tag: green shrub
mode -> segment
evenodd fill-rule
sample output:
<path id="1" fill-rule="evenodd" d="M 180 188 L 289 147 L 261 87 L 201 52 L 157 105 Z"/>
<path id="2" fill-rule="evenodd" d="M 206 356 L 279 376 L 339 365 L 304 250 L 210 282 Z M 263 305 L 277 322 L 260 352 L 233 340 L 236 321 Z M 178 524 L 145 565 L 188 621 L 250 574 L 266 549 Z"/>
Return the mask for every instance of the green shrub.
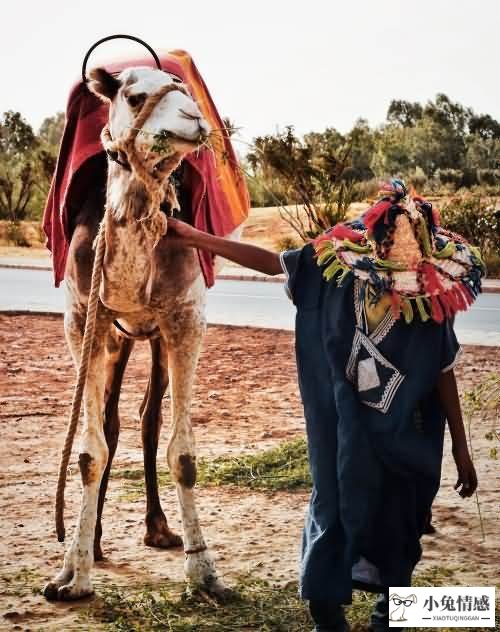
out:
<path id="1" fill-rule="evenodd" d="M 372 179 L 361 182 L 356 183 L 355 191 L 356 191 L 356 201 L 363 201 L 377 197 L 377 195 L 380 189 L 381 182 L 379 178 L 372 178 Z"/>
<path id="2" fill-rule="evenodd" d="M 277 250 L 281 251 L 299 248 L 301 244 L 298 239 L 291 236 L 284 236 L 276 240 L 275 245 Z"/>
<path id="3" fill-rule="evenodd" d="M 453 190 L 457 190 L 461 185 L 463 177 L 463 171 L 456 169 L 439 169 L 436 175 L 441 183 L 441 184 L 446 185 L 452 185 Z"/>
<path id="4" fill-rule="evenodd" d="M 409 184 L 413 185 L 416 190 L 420 192 L 423 190 L 427 183 L 427 176 L 424 171 L 421 167 L 417 166 L 413 172 L 410 172 L 407 179 Z"/>
<path id="5" fill-rule="evenodd" d="M 493 278 L 500 279 L 500 254 L 489 254 L 485 256 L 485 261 L 487 270 L 487 274 L 489 278 Z"/>
<path id="6" fill-rule="evenodd" d="M 261 174 L 252 175 L 246 172 L 246 180 L 252 207 L 272 207 L 289 204 L 289 198 L 277 184 L 267 181 Z"/>
<path id="7" fill-rule="evenodd" d="M 6 237 L 8 242 L 16 246 L 23 247 L 30 247 L 31 244 L 29 242 L 26 238 L 19 222 L 12 221 L 8 223 L 6 231 Z"/>
<path id="8" fill-rule="evenodd" d="M 314 237 L 344 219 L 351 203 L 357 199 L 356 186 L 353 181 L 342 179 L 346 169 L 351 166 L 351 146 L 339 150 L 328 143 L 318 143 L 315 134 L 301 138 L 297 137 L 292 126 L 288 126 L 284 132 L 256 138 L 252 150 L 247 156 L 247 160 L 254 173 L 261 173 L 267 182 L 276 183 L 296 209 L 290 209 L 280 205 L 280 215 L 287 222 L 303 241 Z"/>
<path id="9" fill-rule="evenodd" d="M 452 198 L 441 210 L 443 224 L 448 229 L 462 235 L 472 244 L 479 247 L 483 256 L 487 258 L 491 255 L 497 255 L 500 250 L 500 211 L 496 210 L 496 200 L 473 193 L 466 193 Z"/>
<path id="10" fill-rule="evenodd" d="M 478 177 L 479 184 L 482 185 L 494 187 L 497 187 L 497 192 L 500 184 L 500 169 L 479 169 L 477 173 Z"/>

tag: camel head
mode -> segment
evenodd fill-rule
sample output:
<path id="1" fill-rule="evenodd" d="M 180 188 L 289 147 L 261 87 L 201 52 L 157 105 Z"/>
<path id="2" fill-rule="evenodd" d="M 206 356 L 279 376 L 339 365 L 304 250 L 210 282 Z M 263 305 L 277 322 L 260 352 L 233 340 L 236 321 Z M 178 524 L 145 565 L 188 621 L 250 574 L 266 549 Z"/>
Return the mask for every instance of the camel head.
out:
<path id="1" fill-rule="evenodd" d="M 140 130 L 135 139 L 135 149 L 142 158 L 150 164 L 158 163 L 167 155 L 175 153 L 184 155 L 194 150 L 207 139 L 210 129 L 194 99 L 186 91 L 174 90 L 167 93 L 160 99 L 144 122 L 140 126 Z M 163 71 L 146 67 L 136 67 L 123 70 L 118 76 L 114 76 L 102 68 L 93 69 L 90 74 L 89 89 L 100 98 L 109 103 L 109 129 L 113 139 L 123 139 L 132 127 L 148 98 L 170 84 L 182 84 L 178 78 Z"/>

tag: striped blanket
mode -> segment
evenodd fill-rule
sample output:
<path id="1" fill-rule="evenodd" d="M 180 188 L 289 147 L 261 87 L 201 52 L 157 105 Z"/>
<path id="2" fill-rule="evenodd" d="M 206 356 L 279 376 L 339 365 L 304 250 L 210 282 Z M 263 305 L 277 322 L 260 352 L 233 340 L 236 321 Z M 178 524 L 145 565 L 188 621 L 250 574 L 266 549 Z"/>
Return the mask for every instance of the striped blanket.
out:
<path id="1" fill-rule="evenodd" d="M 90 160 L 104 153 L 100 140 L 100 133 L 108 118 L 108 107 L 90 92 L 81 81 L 72 88 L 68 101 L 65 126 L 62 138 L 56 167 L 44 213 L 43 226 L 47 239 L 47 246 L 52 255 L 55 284 L 57 288 L 63 279 L 71 233 L 71 209 L 77 209 L 86 185 L 96 179 L 92 169 L 103 168 L 103 160 Z M 231 143 L 225 134 L 215 134 L 214 151 L 201 151 L 187 156 L 184 161 L 189 165 L 193 223 L 195 227 L 218 236 L 226 236 L 243 223 L 248 216 L 249 198 L 245 181 L 238 167 L 238 161 Z M 206 86 L 190 55 L 184 51 L 176 50 L 161 55 L 160 59 L 163 69 L 178 76 L 186 83 L 206 119 L 214 130 L 222 130 L 223 124 Z M 213 257 L 208 252 L 199 251 L 199 259 L 207 287 L 213 286 L 214 281 Z M 155 66 L 149 57 L 104 65 L 109 72 L 118 72 L 126 67 L 137 66 Z"/>

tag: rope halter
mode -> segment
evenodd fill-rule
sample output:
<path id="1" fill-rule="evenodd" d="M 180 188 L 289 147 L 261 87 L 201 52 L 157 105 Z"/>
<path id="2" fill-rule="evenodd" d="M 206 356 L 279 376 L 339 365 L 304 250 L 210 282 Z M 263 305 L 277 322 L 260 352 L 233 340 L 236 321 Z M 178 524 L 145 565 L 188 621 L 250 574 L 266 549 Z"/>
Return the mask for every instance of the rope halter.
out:
<path id="1" fill-rule="evenodd" d="M 166 198 L 171 204 L 172 208 L 178 204 L 174 187 L 170 182 L 166 182 L 169 176 L 181 162 L 183 155 L 177 151 L 166 157 L 166 158 L 152 170 L 139 155 L 135 143 L 137 137 L 145 123 L 164 96 L 173 91 L 179 91 L 190 97 L 188 90 L 184 84 L 172 83 L 164 86 L 147 97 L 135 117 L 131 126 L 122 138 L 112 139 L 109 124 L 106 124 L 101 133 L 101 142 L 109 158 L 124 167 L 130 166 L 130 170 L 144 185 L 151 202 L 149 213 L 139 220 L 148 225 L 144 227 L 150 235 L 155 246 L 167 231 L 167 218 L 160 208 L 162 201 Z M 116 159 L 120 153 L 126 156 L 129 165 Z"/>

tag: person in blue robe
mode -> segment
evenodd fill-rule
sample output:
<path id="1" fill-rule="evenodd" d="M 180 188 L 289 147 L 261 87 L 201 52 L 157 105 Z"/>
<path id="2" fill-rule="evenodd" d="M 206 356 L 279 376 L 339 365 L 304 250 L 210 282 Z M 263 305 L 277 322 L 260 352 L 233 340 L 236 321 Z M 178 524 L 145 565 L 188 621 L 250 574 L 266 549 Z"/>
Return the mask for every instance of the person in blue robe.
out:
<path id="1" fill-rule="evenodd" d="M 303 536 L 300 575 L 300 594 L 309 604 L 316 632 L 344 632 L 349 629 L 342 606 L 351 603 L 353 587 L 379 593 L 369 628 L 375 632 L 388 629 L 388 587 L 411 585 L 413 571 L 422 554 L 420 539 L 428 524 L 432 502 L 439 488 L 445 425 L 447 419 L 458 473 L 456 488 L 464 498 L 473 495 L 478 481 L 467 446 L 453 368 L 461 351 L 451 324 L 455 311 L 467 308 L 479 290 L 482 267 L 479 254 L 463 240 L 439 227 L 429 204 L 419 198 L 413 201 L 397 180 L 392 182 L 387 196 L 358 220 L 337 226 L 313 243 L 277 254 L 261 248 L 208 235 L 175 220 L 169 220 L 169 237 L 191 247 L 202 248 L 263 273 L 286 275 L 286 292 L 297 308 L 295 334 L 299 387 L 303 404 L 313 485 Z"/>

